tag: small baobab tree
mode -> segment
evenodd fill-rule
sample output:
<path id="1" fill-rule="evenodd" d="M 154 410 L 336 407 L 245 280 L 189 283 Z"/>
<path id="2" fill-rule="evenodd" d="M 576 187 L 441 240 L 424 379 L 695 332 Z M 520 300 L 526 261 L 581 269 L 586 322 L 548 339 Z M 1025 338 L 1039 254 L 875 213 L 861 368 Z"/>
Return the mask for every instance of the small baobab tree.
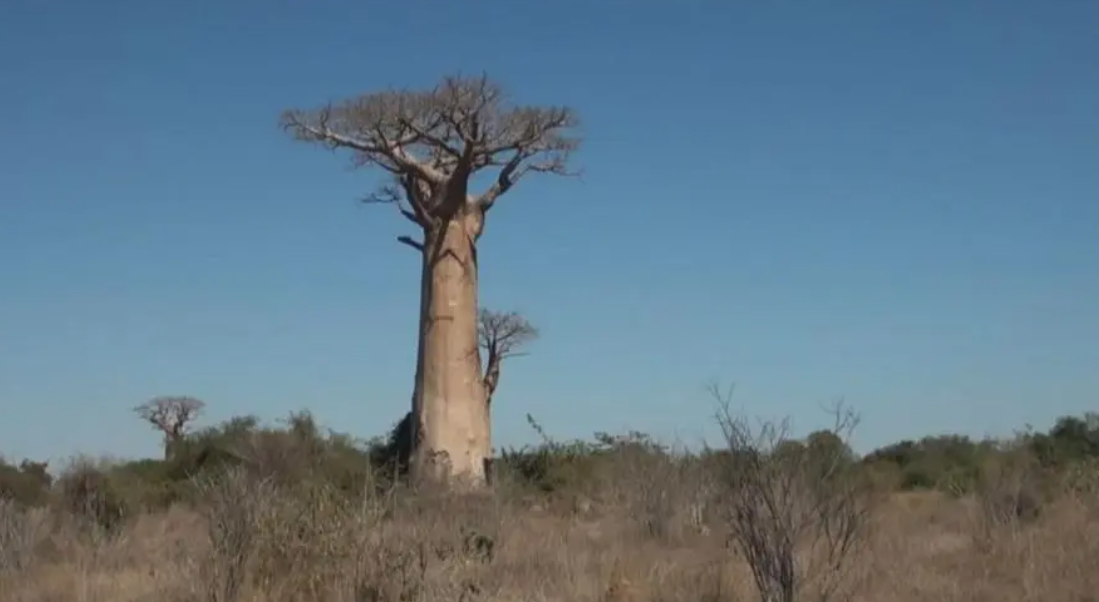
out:
<path id="1" fill-rule="evenodd" d="M 391 204 L 420 231 L 420 240 L 405 235 L 397 238 L 421 255 L 421 293 L 416 374 L 412 406 L 413 451 L 411 468 L 416 476 L 455 477 L 474 485 L 485 483 L 485 466 L 491 452 L 489 392 L 478 351 L 478 242 L 483 233 L 488 213 L 521 179 L 532 173 L 569 175 L 568 159 L 581 140 L 573 133 L 578 119 L 570 108 L 525 106 L 510 103 L 500 87 L 486 77 L 448 77 L 430 90 L 385 90 L 312 109 L 284 111 L 280 122 L 296 139 L 350 152 L 355 166 L 379 167 L 389 178 L 367 201 Z M 471 191 L 471 180 L 477 173 L 495 173 L 491 184 L 479 192 Z"/>
<path id="2" fill-rule="evenodd" d="M 502 363 L 506 358 L 522 355 L 521 349 L 538 337 L 538 331 L 527 319 L 517 312 L 499 312 L 486 309 L 482 309 L 479 314 L 479 346 L 484 360 L 484 373 L 482 379 L 485 389 L 486 404 L 491 406 L 492 398 L 499 383 Z"/>
<path id="3" fill-rule="evenodd" d="M 132 409 L 144 421 L 148 423 L 163 434 L 164 442 L 164 456 L 166 460 L 171 458 L 179 443 L 187 433 L 188 429 L 201 413 L 205 406 L 201 400 L 188 396 L 159 396 Z"/>

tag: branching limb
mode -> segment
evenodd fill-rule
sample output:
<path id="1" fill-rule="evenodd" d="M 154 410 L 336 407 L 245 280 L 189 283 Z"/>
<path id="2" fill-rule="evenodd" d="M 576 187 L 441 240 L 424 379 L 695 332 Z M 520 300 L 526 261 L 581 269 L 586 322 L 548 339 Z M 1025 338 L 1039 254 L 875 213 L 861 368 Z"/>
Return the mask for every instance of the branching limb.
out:
<path id="1" fill-rule="evenodd" d="M 462 155 L 462 150 L 449 142 L 444 138 L 430 132 L 445 124 L 442 116 L 435 116 L 431 124 L 425 127 L 420 127 L 408 117 L 402 115 L 396 119 L 400 125 L 408 130 L 420 141 L 431 145 L 439 150 L 440 154 L 448 156 L 455 159 L 459 159 Z"/>
<path id="2" fill-rule="evenodd" d="M 570 133 L 578 124 L 578 119 L 570 109 L 563 107 L 554 107 L 547 109 L 523 108 L 507 116 L 500 130 L 478 158 L 482 167 L 496 166 L 501 168 L 495 182 L 476 200 L 487 210 L 529 172 L 544 173 L 566 176 L 578 174 L 568 169 L 568 163 L 572 153 L 579 147 L 580 139 Z"/>
<path id="3" fill-rule="evenodd" d="M 520 349 L 538 337 L 538 330 L 518 312 L 498 312 L 482 309 L 479 315 L 479 345 L 485 356 L 485 370 L 483 380 L 489 404 L 499 383 L 502 361 L 507 358 L 521 355 Z"/>
<path id="4" fill-rule="evenodd" d="M 543 173 L 565 176 L 575 176 L 579 173 L 567 170 L 567 155 L 559 154 L 547 160 L 538 162 L 527 162 L 533 155 L 529 149 L 525 151 L 516 151 L 512 156 L 502 167 L 495 182 L 483 193 L 476 200 L 485 211 L 489 210 L 499 198 L 506 193 L 521 179 L 530 172 Z"/>
<path id="5" fill-rule="evenodd" d="M 383 186 L 363 199 L 363 203 L 374 204 L 385 204 L 394 205 L 405 219 L 424 228 L 429 228 L 438 221 L 431 213 L 430 197 L 431 192 L 428 186 L 410 176 L 394 176 L 394 182 Z"/>
<path id="6" fill-rule="evenodd" d="M 397 238 L 398 242 L 402 243 L 413 248 L 420 252 L 424 251 L 423 250 L 423 244 L 417 241 L 406 235 L 402 235 Z"/>
<path id="7" fill-rule="evenodd" d="M 580 139 L 573 130 L 579 124 L 575 113 L 567 107 L 536 107 L 510 104 L 501 88 L 483 74 L 479 77 L 448 77 L 432 89 L 424 91 L 389 89 L 313 110 L 289 110 L 282 114 L 281 125 L 299 139 L 334 149 L 343 148 L 353 151 L 356 166 L 377 166 L 394 175 L 410 209 L 400 208 L 404 216 L 428 229 L 449 218 L 464 203 L 478 204 L 483 213 L 529 172 L 574 175 L 567 167 L 570 156 L 579 147 Z M 479 195 L 468 195 L 468 182 L 474 173 L 491 168 L 500 169 L 491 187 Z"/>
<path id="8" fill-rule="evenodd" d="M 419 136 L 401 127 L 396 134 L 387 134 L 384 123 L 362 123 L 363 115 L 356 112 L 356 107 L 351 103 L 338 107 L 327 106 L 311 112 L 294 110 L 284 112 L 281 121 L 283 128 L 292 132 L 297 139 L 321 144 L 329 148 L 345 148 L 356 151 L 356 164 L 375 164 L 394 174 L 411 174 L 426 181 L 437 184 L 444 182 L 446 175 L 427 163 L 412 155 L 406 148 L 420 142 Z"/>

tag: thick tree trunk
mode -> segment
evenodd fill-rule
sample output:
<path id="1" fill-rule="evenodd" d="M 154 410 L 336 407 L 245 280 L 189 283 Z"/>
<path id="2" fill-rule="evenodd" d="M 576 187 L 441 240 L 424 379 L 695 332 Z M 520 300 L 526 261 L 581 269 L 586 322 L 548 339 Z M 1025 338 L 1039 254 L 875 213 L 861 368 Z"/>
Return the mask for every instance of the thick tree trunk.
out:
<path id="1" fill-rule="evenodd" d="M 476 244 L 484 217 L 478 213 L 469 212 L 455 217 L 437 230 L 424 233 L 420 325 L 415 388 L 413 398 L 413 439 L 412 470 L 416 477 L 461 480 L 475 487 L 486 483 L 486 462 L 491 454 L 491 432 L 489 411 L 482 379 L 478 342 L 478 274 Z"/>

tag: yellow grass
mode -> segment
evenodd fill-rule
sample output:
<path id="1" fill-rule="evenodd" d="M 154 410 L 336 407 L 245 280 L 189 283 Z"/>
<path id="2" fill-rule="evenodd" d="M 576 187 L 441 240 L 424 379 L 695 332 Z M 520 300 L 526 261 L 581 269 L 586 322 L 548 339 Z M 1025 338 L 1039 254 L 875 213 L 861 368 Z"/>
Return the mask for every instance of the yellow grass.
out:
<path id="1" fill-rule="evenodd" d="M 669 536 L 652 536 L 616 506 L 595 504 L 580 513 L 570 504 L 536 506 L 516 501 L 483 497 L 415 505 L 395 504 L 396 511 L 384 516 L 369 508 L 337 508 L 322 500 L 283 505 L 277 500 L 255 500 L 254 551 L 247 562 L 239 600 L 251 602 L 545 601 L 576 602 L 721 602 L 759 599 L 744 561 L 726 547 L 721 528 L 697 530 L 682 527 Z M 853 562 L 850 582 L 855 600 L 869 602 L 941 601 L 1082 602 L 1099 600 L 1099 504 L 1069 496 L 1050 504 L 1033 523 L 999 525 L 982 541 L 974 505 L 936 494 L 897 494 L 876 510 L 867 546 Z M 135 517 L 114 537 L 79 532 L 70 521 L 54 519 L 33 534 L 33 552 L 24 566 L 0 574 L 0 600 L 7 602 L 171 602 L 226 599 L 213 583 L 224 574 L 232 553 L 211 543 L 207 519 L 191 510 L 177 509 Z M 492 557 L 463 548 L 467 533 L 486 533 L 495 543 Z"/>

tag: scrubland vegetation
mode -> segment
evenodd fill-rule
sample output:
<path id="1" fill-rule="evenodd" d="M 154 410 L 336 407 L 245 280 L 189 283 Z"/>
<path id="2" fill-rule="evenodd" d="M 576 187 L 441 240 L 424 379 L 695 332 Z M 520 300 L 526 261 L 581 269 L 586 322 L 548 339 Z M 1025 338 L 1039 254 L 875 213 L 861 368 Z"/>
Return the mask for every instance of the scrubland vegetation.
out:
<path id="1" fill-rule="evenodd" d="M 410 483 L 402 471 L 407 420 L 386 437 L 367 441 L 323 430 L 307 412 L 270 426 L 246 416 L 188 433 L 145 410 L 141 417 L 165 427 L 165 458 L 118 462 L 82 458 L 57 468 L 29 461 L 0 464 L 0 598 L 6 602 L 254 601 L 381 602 L 534 600 L 667 602 L 893 600 L 1080 602 L 1099 599 L 1099 419 L 1064 417 L 1047 432 L 1025 432 L 1008 441 L 978 441 L 948 435 L 901 442 L 859 457 L 845 444 L 855 416 L 837 407 L 835 428 L 793 440 L 781 422 L 761 423 L 720 412 L 725 444 L 701 450 L 670 449 L 640 434 L 597 434 L 589 441 L 555 442 L 532 423 L 543 444 L 499 454 L 492 465 L 492 487 L 473 493 L 449 492 L 438 485 Z"/>
<path id="2" fill-rule="evenodd" d="M 901 442 L 860 457 L 847 444 L 857 417 L 843 407 L 834 408 L 834 426 L 796 440 L 785 422 L 758 422 L 728 413 L 728 399 L 715 390 L 723 442 L 711 449 L 673 449 L 642 434 L 595 434 L 590 441 L 558 442 L 530 421 L 542 444 L 493 454 L 489 424 L 502 362 L 538 333 L 520 314 L 486 312 L 478 301 L 478 244 L 491 208 L 527 174 L 576 175 L 568 160 L 580 143 L 577 115 L 568 107 L 513 105 L 499 86 L 486 77 L 449 77 L 429 90 L 385 90 L 282 115 L 280 123 L 296 140 L 348 154 L 355 167 L 375 167 L 388 179 L 368 200 L 396 208 L 416 234 L 397 238 L 422 256 L 416 375 L 409 414 L 385 437 L 369 441 L 326 431 L 306 412 L 272 426 L 244 416 L 198 430 L 190 429 L 203 404 L 191 398 L 161 398 L 137 408 L 138 416 L 165 435 L 161 458 L 119 462 L 82 458 L 58 468 L 28 460 L 0 464 L 0 602 L 684 602 L 1099 601 L 1099 417 L 1061 418 L 1049 432 L 1025 432 L 1005 441 L 978 441 L 946 435 Z M 471 192 L 472 175 L 496 171 L 487 189 Z"/>

